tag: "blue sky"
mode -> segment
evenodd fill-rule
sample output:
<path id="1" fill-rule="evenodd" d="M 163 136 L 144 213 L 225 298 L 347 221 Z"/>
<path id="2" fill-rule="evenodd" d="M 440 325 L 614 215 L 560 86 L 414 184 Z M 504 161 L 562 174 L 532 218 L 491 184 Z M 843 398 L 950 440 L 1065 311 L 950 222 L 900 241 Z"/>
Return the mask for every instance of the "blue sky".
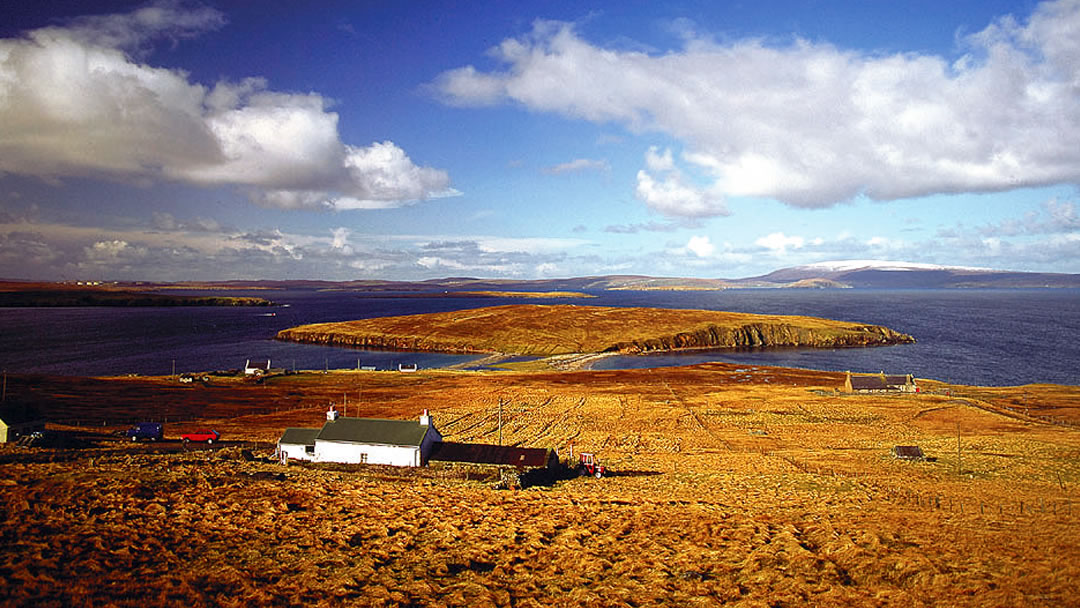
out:
<path id="1" fill-rule="evenodd" d="M 0 31 L 0 277 L 49 280 L 402 279 L 466 276 L 530 279 L 607 274 L 736 278 L 826 260 L 875 259 L 1050 272 L 1080 273 L 1080 218 L 1076 211 L 1080 156 L 1080 2 L 734 2 L 594 3 L 316 2 L 299 10 L 294 3 L 44 1 L 8 7 Z"/>

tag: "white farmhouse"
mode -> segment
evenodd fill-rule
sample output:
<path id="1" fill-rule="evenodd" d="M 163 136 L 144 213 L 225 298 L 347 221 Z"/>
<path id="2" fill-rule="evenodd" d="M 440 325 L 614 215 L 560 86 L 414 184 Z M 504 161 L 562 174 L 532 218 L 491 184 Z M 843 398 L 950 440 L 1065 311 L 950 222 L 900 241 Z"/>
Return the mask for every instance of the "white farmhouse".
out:
<path id="1" fill-rule="evenodd" d="M 290 458 L 320 462 L 382 464 L 389 465 L 414 467 L 426 464 L 434 444 L 442 441 L 442 436 L 434 426 L 426 410 L 417 420 L 394 420 L 339 417 L 337 412 L 332 409 L 327 413 L 327 421 L 321 429 L 288 428 L 278 443 L 279 455 L 283 462 Z"/>

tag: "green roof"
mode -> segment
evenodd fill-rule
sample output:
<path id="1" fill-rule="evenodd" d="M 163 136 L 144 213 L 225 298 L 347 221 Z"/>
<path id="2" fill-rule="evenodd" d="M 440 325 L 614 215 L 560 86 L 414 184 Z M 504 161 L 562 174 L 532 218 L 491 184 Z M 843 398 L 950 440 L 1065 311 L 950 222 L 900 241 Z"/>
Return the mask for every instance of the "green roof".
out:
<path id="1" fill-rule="evenodd" d="M 316 438 L 322 429 L 314 428 L 287 428 L 279 441 L 279 444 L 287 444 L 313 446 Z"/>
<path id="2" fill-rule="evenodd" d="M 418 420 L 393 420 L 339 417 L 336 421 L 327 421 L 317 436 L 317 439 L 327 441 L 342 441 L 358 443 L 405 446 L 420 446 L 430 426 L 420 424 Z"/>

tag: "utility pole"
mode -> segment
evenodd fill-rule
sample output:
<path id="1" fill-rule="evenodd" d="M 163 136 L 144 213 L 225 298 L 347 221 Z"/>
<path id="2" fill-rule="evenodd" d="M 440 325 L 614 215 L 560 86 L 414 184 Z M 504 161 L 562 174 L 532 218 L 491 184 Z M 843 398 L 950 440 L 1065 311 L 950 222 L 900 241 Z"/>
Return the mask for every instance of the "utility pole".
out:
<path id="1" fill-rule="evenodd" d="M 172 375 L 175 376 L 176 374 L 176 370 L 175 359 L 172 359 Z"/>
<path id="2" fill-rule="evenodd" d="M 961 422 L 957 421 L 957 475 L 960 475 L 962 471 L 961 456 L 960 428 L 960 423 Z"/>
<path id="3" fill-rule="evenodd" d="M 500 396 L 499 402 L 498 417 L 498 445 L 502 446 L 503 441 L 502 434 L 502 414 L 503 400 Z"/>

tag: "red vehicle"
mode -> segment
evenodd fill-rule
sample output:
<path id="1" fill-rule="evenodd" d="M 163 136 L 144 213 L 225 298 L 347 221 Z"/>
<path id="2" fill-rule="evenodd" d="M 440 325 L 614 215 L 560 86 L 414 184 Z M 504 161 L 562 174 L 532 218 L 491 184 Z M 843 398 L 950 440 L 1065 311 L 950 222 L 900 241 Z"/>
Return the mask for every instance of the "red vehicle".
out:
<path id="1" fill-rule="evenodd" d="M 220 439 L 220 434 L 215 430 L 204 430 L 186 433 L 181 436 L 184 443 L 193 442 L 204 442 L 210 444 Z"/>
<path id="2" fill-rule="evenodd" d="M 581 453 L 578 468 L 579 476 L 591 475 L 597 478 L 602 478 L 606 473 L 606 467 L 598 463 L 593 453 Z"/>

